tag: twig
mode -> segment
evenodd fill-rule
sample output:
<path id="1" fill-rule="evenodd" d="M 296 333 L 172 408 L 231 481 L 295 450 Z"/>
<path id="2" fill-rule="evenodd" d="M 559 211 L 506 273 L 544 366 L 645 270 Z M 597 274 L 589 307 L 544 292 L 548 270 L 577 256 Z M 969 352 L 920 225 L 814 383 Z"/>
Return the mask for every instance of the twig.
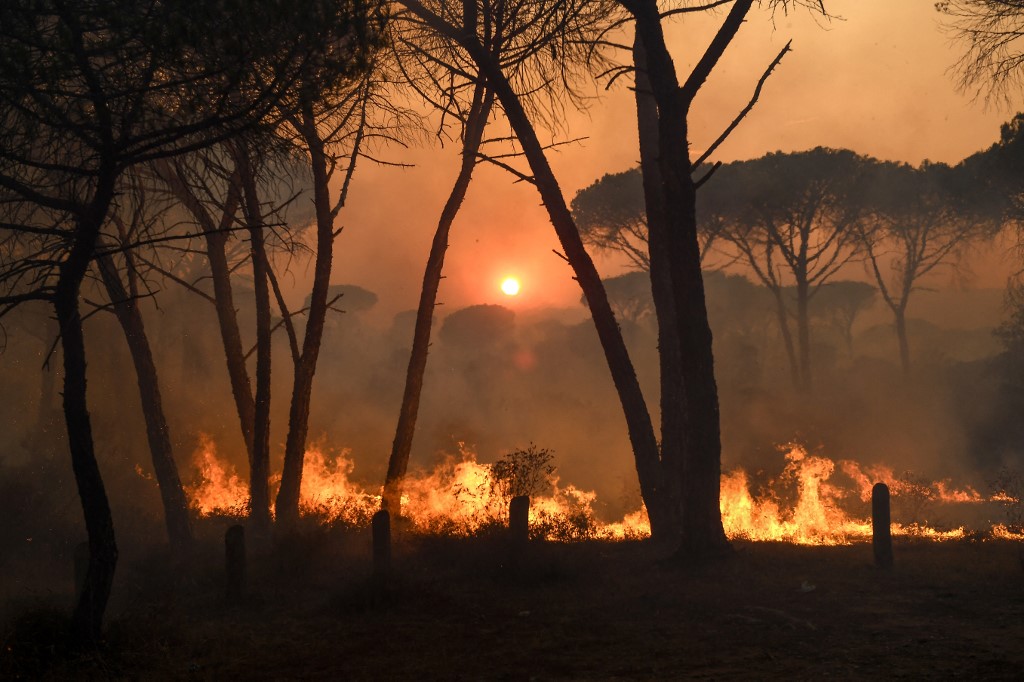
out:
<path id="1" fill-rule="evenodd" d="M 758 100 L 764 83 L 781 61 L 785 54 L 791 50 L 791 39 L 770 64 L 762 75 L 757 84 L 750 100 L 723 132 L 693 164 L 691 170 L 700 166 L 727 138 L 752 109 Z"/>

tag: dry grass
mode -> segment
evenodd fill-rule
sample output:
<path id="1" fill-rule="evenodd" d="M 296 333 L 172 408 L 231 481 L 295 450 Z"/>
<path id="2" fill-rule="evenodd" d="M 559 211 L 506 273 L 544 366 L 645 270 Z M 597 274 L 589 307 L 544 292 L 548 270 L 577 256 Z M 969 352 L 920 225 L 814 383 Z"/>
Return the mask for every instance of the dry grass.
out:
<path id="1" fill-rule="evenodd" d="M 111 610 L 106 646 L 98 652 L 70 652 L 60 638 L 70 595 L 55 587 L 32 603 L 7 601 L 0 678 L 185 680 L 378 679 L 705 679 L 942 678 L 1019 679 L 1024 666 L 1024 580 L 1018 547 L 1006 542 L 896 543 L 896 568 L 881 572 L 871 565 L 871 546 L 819 548 L 739 543 L 732 558 L 696 570 L 664 562 L 652 547 L 639 543 L 532 544 L 526 557 L 514 568 L 500 534 L 476 538 L 404 537 L 395 548 L 395 579 L 385 586 L 371 579 L 369 532 L 307 529 L 302 537 L 250 551 L 249 596 L 244 604 L 231 608 L 223 600 L 221 545 L 213 534 L 185 566 L 176 566 L 158 553 L 124 560 Z"/>

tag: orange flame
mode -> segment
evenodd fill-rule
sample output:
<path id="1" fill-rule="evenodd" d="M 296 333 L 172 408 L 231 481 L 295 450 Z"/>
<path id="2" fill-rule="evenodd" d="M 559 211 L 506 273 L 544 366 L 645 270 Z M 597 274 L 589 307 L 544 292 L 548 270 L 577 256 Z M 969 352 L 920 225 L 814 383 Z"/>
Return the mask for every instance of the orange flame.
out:
<path id="1" fill-rule="evenodd" d="M 840 464 L 841 470 L 858 484 L 861 500 L 870 501 L 872 486 L 878 482 L 886 483 L 893 495 L 912 494 L 922 496 L 930 500 L 946 503 L 979 503 L 987 500 L 977 491 L 969 485 L 962 489 L 955 489 L 947 479 L 929 483 L 912 480 L 909 473 L 897 478 L 892 468 L 882 465 L 865 466 L 853 461 L 843 460 Z"/>
<path id="2" fill-rule="evenodd" d="M 242 481 L 228 464 L 218 460 L 215 445 L 207 435 L 200 435 L 200 446 L 193 455 L 193 461 L 199 475 L 199 481 L 193 486 L 184 486 L 191 502 L 191 506 L 204 516 L 214 514 L 240 515 L 245 512 L 249 495 L 247 485 Z"/>
<path id="3" fill-rule="evenodd" d="M 931 500 L 953 504 L 983 502 L 984 498 L 972 488 L 954 489 L 946 480 L 926 485 L 895 476 L 890 468 L 840 461 L 839 468 L 856 486 L 849 490 L 831 481 L 837 464 L 824 456 L 808 454 L 804 447 L 793 444 L 784 447 L 785 469 L 757 496 L 753 495 L 747 473 L 740 469 L 722 475 L 720 505 L 724 529 L 729 538 L 833 546 L 871 539 L 871 520 L 856 517 L 843 509 L 845 499 L 868 501 L 875 481 L 887 482 L 894 497 L 923 494 Z M 403 515 L 415 529 L 424 532 L 469 535 L 507 520 L 507 500 L 496 490 L 490 466 L 476 462 L 475 454 L 460 445 L 459 457 L 449 457 L 430 472 L 407 476 L 402 497 Z M 531 498 L 530 521 L 534 533 L 553 540 L 600 539 L 639 539 L 650 535 L 650 523 L 643 507 L 610 524 L 596 519 L 593 510 L 596 493 L 564 485 L 554 476 L 549 481 L 551 493 Z M 365 526 L 381 505 L 380 489 L 368 491 L 350 479 L 354 466 L 347 451 L 329 455 L 320 447 L 311 447 L 306 454 L 300 497 L 301 510 L 329 521 Z M 248 504 L 248 488 L 228 464 L 219 460 L 212 440 L 204 437 L 194 456 L 199 482 L 186 488 L 194 509 L 200 514 L 244 515 Z M 893 523 L 892 534 L 941 540 L 964 537 L 965 529 L 939 530 L 926 525 Z M 1005 526 L 995 526 L 992 536 L 1011 539 L 1019 536 Z"/>

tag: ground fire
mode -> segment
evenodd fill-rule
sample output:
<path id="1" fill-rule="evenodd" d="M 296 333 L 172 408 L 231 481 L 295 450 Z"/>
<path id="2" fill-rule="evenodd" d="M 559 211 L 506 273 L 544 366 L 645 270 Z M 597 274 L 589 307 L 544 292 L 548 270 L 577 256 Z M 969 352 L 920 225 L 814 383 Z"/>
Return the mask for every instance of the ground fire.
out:
<path id="1" fill-rule="evenodd" d="M 959 518 L 955 510 L 986 505 L 987 510 L 997 514 L 999 505 L 1020 505 L 1020 500 L 1002 491 L 987 497 L 971 487 L 954 487 L 950 481 L 923 482 L 880 465 L 864 466 L 848 459 L 836 462 L 794 443 L 779 449 L 786 465 L 780 474 L 755 487 L 746 471 L 738 468 L 723 474 L 721 481 L 721 511 L 726 534 L 733 539 L 785 542 L 808 545 L 840 545 L 871 541 L 870 488 L 878 481 L 889 485 L 897 512 L 892 534 L 942 541 L 973 536 L 1024 539 L 1024 534 L 1001 523 L 989 523 L 986 528 L 969 528 L 966 523 L 931 525 L 927 510 L 942 508 L 944 517 Z M 431 471 L 408 477 L 402 499 L 402 514 L 419 532 L 470 535 L 506 521 L 508 501 L 495 483 L 490 465 L 479 463 L 473 450 L 462 446 L 457 456 L 449 457 Z M 650 535 L 650 527 L 643 507 L 614 522 L 598 520 L 593 509 L 597 494 L 562 482 L 551 474 L 547 492 L 531 499 L 530 521 L 534 534 L 552 540 L 599 539 L 640 539 Z M 380 492 L 366 489 L 351 480 L 354 464 L 345 451 L 331 457 L 324 448 L 307 449 L 301 495 L 303 510 L 329 523 L 365 526 L 380 507 Z M 248 499 L 246 484 L 228 463 L 218 456 L 214 442 L 204 438 L 194 455 L 196 482 L 187 488 L 193 509 L 201 515 L 244 516 Z"/>

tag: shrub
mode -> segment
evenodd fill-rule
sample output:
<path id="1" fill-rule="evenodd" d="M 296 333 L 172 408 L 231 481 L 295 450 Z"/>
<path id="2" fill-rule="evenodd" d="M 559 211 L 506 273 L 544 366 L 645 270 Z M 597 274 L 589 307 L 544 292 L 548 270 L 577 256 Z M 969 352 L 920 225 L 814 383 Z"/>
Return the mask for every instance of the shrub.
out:
<path id="1" fill-rule="evenodd" d="M 508 502 L 514 497 L 523 495 L 534 496 L 550 483 L 550 479 L 556 468 L 551 463 L 554 457 L 552 450 L 537 447 L 531 442 L 528 447 L 511 451 L 491 465 L 491 491 Z"/>
<path id="2" fill-rule="evenodd" d="M 1024 526 L 1024 473 L 1004 467 L 991 482 L 994 498 L 1003 505 L 1008 525 L 1011 530 L 1020 531 Z"/>

